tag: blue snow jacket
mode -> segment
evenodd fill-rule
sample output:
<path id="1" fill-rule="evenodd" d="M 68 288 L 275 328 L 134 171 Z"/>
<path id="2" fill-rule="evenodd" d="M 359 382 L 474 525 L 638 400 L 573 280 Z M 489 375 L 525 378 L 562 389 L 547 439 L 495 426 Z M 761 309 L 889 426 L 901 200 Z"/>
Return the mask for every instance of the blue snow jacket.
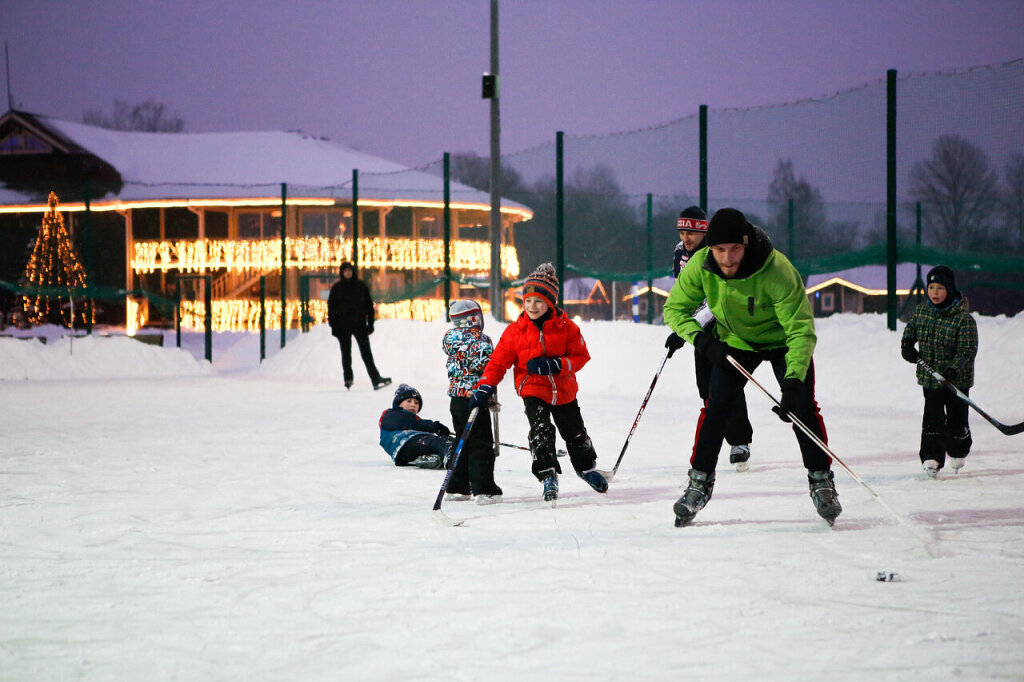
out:
<path id="1" fill-rule="evenodd" d="M 425 434 L 436 434 L 441 424 L 436 421 L 424 419 L 413 413 L 396 405 L 383 412 L 379 420 L 380 436 L 380 444 L 394 462 L 402 447 L 411 439 L 417 436 Z"/>

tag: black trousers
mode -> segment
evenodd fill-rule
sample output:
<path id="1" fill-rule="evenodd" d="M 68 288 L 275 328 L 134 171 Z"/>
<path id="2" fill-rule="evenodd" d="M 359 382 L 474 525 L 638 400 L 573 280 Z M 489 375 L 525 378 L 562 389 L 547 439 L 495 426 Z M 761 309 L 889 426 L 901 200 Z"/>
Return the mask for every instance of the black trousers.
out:
<path id="1" fill-rule="evenodd" d="M 726 422 L 725 441 L 731 445 L 746 445 L 752 442 L 753 431 L 749 420 L 745 395 L 741 392 L 734 404 L 734 410 Z M 709 394 L 711 373 L 714 363 L 703 354 L 695 349 L 694 354 L 696 381 L 699 395 L 706 405 Z"/>
<path id="2" fill-rule="evenodd" d="M 731 366 L 726 368 L 714 364 L 710 377 L 708 398 L 698 420 L 694 448 L 690 460 L 692 468 L 707 473 L 714 473 L 728 421 L 737 408 L 737 403 L 742 397 L 747 379 Z M 814 393 L 814 366 L 812 360 L 802 386 L 799 409 L 796 416 L 819 438 L 827 444 L 827 436 Z M 785 349 L 763 352 L 747 352 L 734 350 L 732 355 L 750 373 L 764 361 L 770 362 L 777 380 L 781 383 L 786 374 Z M 796 436 L 805 467 L 810 471 L 830 469 L 831 458 L 808 437 L 794 425 L 793 430 Z"/>
<path id="3" fill-rule="evenodd" d="M 951 457 L 966 457 L 972 447 L 972 438 L 968 423 L 969 406 L 950 391 L 944 388 L 935 389 L 923 388 L 925 402 L 923 415 L 920 454 L 921 462 L 931 459 L 937 461 L 940 469 L 944 466 L 947 453 Z M 969 395 L 969 389 L 960 389 L 965 395 Z"/>
<path id="4" fill-rule="evenodd" d="M 453 446 L 450 440 L 434 434 L 424 432 L 423 434 L 414 436 L 401 446 L 395 457 L 395 466 L 406 466 L 419 456 L 430 454 L 438 455 L 442 460 L 446 457 Z"/>
<path id="5" fill-rule="evenodd" d="M 369 342 L 368 335 L 365 330 L 357 331 L 343 329 L 335 332 L 339 342 L 341 352 L 344 381 L 349 384 L 353 381 L 352 359 L 351 338 L 355 337 L 361 356 L 371 381 L 376 384 L 380 379 L 380 375 L 376 367 Z"/>
<path id="6" fill-rule="evenodd" d="M 503 493 L 494 480 L 495 455 L 490 412 L 487 408 L 481 408 L 471 429 L 449 481 L 447 492 L 454 494 L 496 495 Z M 450 401 L 450 412 L 452 417 L 456 442 L 462 435 L 468 421 L 470 411 L 468 398 L 452 397 Z"/>
<path id="7" fill-rule="evenodd" d="M 554 473 L 562 473 L 556 456 L 555 439 L 556 427 L 559 435 L 564 439 L 571 463 L 577 473 L 593 469 L 596 463 L 597 455 L 584 425 L 577 399 L 563 405 L 552 405 L 536 397 L 524 397 L 525 412 L 530 426 L 529 441 L 533 458 L 532 472 L 539 481 Z"/>

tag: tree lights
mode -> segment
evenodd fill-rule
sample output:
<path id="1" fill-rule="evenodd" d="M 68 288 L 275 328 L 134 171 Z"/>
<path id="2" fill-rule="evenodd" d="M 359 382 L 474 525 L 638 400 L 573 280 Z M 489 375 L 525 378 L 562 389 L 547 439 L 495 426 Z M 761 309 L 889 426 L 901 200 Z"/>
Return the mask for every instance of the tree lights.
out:
<path id="1" fill-rule="evenodd" d="M 86 274 L 79 260 L 65 226 L 63 216 L 56 211 L 60 200 L 54 192 L 50 192 L 48 199 L 49 210 L 44 216 L 22 279 L 22 285 L 37 288 L 38 293 L 22 296 L 22 307 L 29 322 L 34 325 L 49 323 L 72 327 L 75 321 L 86 323 L 88 314 L 84 308 L 73 313 L 73 290 L 86 288 Z"/>

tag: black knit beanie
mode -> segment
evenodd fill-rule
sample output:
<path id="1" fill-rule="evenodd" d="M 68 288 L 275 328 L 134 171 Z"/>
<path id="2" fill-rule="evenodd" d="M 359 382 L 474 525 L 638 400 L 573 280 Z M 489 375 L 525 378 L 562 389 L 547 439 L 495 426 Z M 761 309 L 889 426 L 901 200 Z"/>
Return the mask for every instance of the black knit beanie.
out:
<path id="1" fill-rule="evenodd" d="M 735 243 L 748 245 L 753 235 L 753 228 L 747 221 L 744 214 L 739 210 L 732 208 L 724 208 L 717 211 L 711 219 L 705 241 L 706 246 Z"/>
<path id="2" fill-rule="evenodd" d="M 928 273 L 926 279 L 927 284 L 937 283 L 942 285 L 947 289 L 949 300 L 953 298 L 959 293 L 956 287 L 955 274 L 948 266 L 940 265 L 931 269 Z"/>

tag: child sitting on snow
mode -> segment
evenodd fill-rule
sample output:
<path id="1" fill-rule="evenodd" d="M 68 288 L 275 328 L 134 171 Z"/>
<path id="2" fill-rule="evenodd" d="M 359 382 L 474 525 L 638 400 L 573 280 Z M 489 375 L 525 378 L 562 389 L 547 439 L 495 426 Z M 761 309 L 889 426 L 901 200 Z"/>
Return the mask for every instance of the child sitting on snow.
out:
<path id="1" fill-rule="evenodd" d="M 444 334 L 441 347 L 447 355 L 446 363 L 449 382 L 450 410 L 456 435 L 461 435 L 465 429 L 470 412 L 469 399 L 492 353 L 493 345 L 490 338 L 483 333 L 484 321 L 481 306 L 475 301 L 467 299 L 453 301 L 450 306 L 450 316 L 453 327 Z M 489 407 L 484 407 L 479 410 L 447 486 L 448 500 L 467 500 L 474 494 L 478 504 L 492 504 L 502 501 L 502 490 L 494 481 L 495 454 Z"/>
<path id="2" fill-rule="evenodd" d="M 556 307 L 559 283 L 552 265 L 544 262 L 526 279 L 523 291 L 524 313 L 505 329 L 470 400 L 469 406 L 486 408 L 496 387 L 511 366 L 513 370 L 515 391 L 522 397 L 530 427 L 529 440 L 533 457 L 532 472 L 543 485 L 543 499 L 554 502 L 558 494 L 558 475 L 562 470 L 556 458 L 555 441 L 556 428 L 565 441 L 571 462 L 577 474 L 599 493 L 607 492 L 608 482 L 596 466 L 597 456 L 584 424 L 576 397 L 578 388 L 575 374 L 589 361 L 590 356 L 579 328 L 564 311 Z"/>
<path id="3" fill-rule="evenodd" d="M 387 452 L 397 466 L 412 466 L 431 469 L 439 469 L 444 468 L 452 448 L 449 430 L 443 423 L 419 418 L 418 413 L 422 407 L 422 397 L 416 389 L 404 383 L 395 392 L 392 407 L 383 412 L 379 421 L 381 447 Z"/>
<path id="4" fill-rule="evenodd" d="M 978 349 L 977 325 L 969 313 L 967 299 L 957 290 L 953 271 L 948 266 L 940 265 L 929 271 L 926 279 L 928 300 L 918 305 L 902 336 L 902 357 L 912 363 L 923 361 L 968 396 L 974 378 L 974 360 Z M 940 384 L 922 365 L 918 364 L 917 379 L 923 390 L 925 400 L 922 427 L 920 456 L 923 468 L 933 479 L 944 466 L 947 452 L 952 470 L 957 474 L 973 444 L 968 422 L 968 405 Z M 913 347 L 916 342 L 920 350 Z"/>

